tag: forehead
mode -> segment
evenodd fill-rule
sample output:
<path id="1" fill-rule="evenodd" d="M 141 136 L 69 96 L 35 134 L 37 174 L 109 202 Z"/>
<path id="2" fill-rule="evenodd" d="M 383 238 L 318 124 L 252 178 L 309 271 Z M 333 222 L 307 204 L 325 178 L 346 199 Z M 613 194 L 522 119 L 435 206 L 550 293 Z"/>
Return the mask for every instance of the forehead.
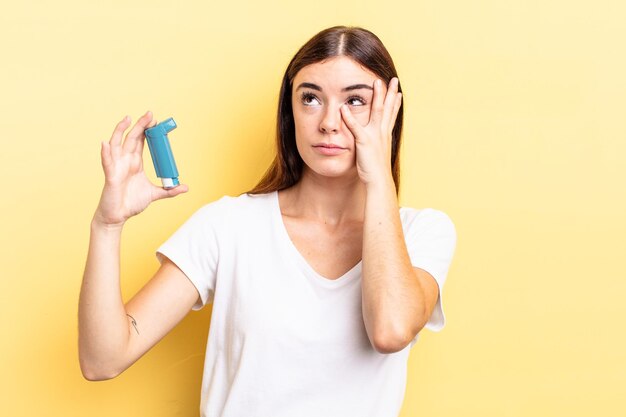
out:
<path id="1" fill-rule="evenodd" d="M 294 88 L 302 82 L 308 82 L 316 84 L 325 89 L 331 89 L 335 88 L 340 89 L 348 85 L 360 83 L 371 85 L 377 77 L 375 74 L 352 59 L 344 56 L 339 56 L 303 67 L 296 75 L 293 82 Z"/>

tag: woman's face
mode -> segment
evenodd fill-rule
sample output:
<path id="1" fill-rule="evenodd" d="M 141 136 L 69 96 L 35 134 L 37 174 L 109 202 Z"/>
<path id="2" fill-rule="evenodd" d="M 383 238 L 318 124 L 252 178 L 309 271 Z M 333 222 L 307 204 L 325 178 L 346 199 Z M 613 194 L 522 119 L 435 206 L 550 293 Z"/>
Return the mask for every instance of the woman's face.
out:
<path id="1" fill-rule="evenodd" d="M 354 117 L 363 125 L 368 124 L 373 93 L 373 85 L 377 76 L 350 58 L 343 56 L 339 56 L 304 67 L 295 76 L 292 88 L 292 106 L 294 117 L 297 149 L 305 164 L 304 169 L 323 176 L 334 177 L 349 175 L 357 175 L 356 166 L 356 149 L 353 135 L 342 119 L 340 108 L 344 104 L 348 105 Z"/>

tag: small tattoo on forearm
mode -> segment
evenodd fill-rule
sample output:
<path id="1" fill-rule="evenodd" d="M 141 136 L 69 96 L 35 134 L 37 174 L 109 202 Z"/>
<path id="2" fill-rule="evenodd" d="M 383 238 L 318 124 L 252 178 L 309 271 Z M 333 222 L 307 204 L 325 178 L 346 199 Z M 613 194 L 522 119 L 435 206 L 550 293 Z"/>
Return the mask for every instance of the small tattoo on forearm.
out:
<path id="1" fill-rule="evenodd" d="M 131 322 L 137 333 L 138 335 L 139 333 L 137 326 L 137 323 L 135 319 L 131 315 L 127 314 L 126 315 L 131 318 L 132 321 Z"/>

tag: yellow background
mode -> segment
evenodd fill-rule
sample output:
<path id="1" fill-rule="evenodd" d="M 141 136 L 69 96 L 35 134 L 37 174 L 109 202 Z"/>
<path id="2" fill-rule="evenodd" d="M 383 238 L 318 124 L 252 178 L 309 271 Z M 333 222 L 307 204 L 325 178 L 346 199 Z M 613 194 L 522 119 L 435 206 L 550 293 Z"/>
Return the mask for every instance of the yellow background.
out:
<path id="1" fill-rule="evenodd" d="M 160 120 L 174 116 L 180 127 L 170 135 L 183 182 L 190 186 L 189 194 L 156 203 L 126 225 L 122 246 L 122 284 L 125 298 L 130 297 L 157 269 L 154 251 L 196 208 L 225 194 L 237 195 L 254 185 L 272 158 L 276 99 L 282 73 L 297 48 L 319 30 L 336 24 L 361 25 L 377 33 L 395 60 L 406 95 L 401 204 L 442 209 L 457 225 L 458 247 L 443 295 L 448 325 L 439 335 L 426 331 L 410 357 L 408 383 L 402 416 L 625 416 L 626 356 L 624 321 L 626 314 L 626 134 L 626 7 L 622 1 L 354 1 L 174 2 L 170 0 L 93 2 L 62 0 L 10 2 L 0 15 L 0 85 L 1 273 L 0 414 L 9 416 L 197 416 L 200 382 L 210 309 L 194 313 L 135 365 L 113 381 L 90 383 L 81 378 L 77 357 L 77 301 L 87 249 L 90 219 L 97 204 L 103 180 L 99 157 L 100 141 L 108 139 L 115 124 L 127 113 L 135 120 L 148 109 Z M 146 149 L 146 170 L 155 178 Z"/>

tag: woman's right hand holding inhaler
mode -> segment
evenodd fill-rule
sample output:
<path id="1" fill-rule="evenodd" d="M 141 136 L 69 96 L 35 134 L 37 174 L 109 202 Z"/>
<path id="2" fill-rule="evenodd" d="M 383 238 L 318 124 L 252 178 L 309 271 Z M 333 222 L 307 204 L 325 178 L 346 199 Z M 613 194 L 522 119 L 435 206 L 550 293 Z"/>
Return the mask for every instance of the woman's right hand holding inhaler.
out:
<path id="1" fill-rule="evenodd" d="M 93 220 L 99 224 L 110 227 L 121 227 L 127 219 L 142 212 L 151 202 L 164 198 L 169 198 L 188 191 L 188 187 L 182 184 L 170 189 L 165 189 L 154 184 L 146 177 L 143 167 L 144 130 L 157 124 L 149 110 L 137 122 L 127 134 L 125 138 L 122 137 L 132 122 L 128 115 L 118 123 L 109 142 L 102 142 L 101 157 L 105 178 L 105 182 L 100 201 Z"/>

